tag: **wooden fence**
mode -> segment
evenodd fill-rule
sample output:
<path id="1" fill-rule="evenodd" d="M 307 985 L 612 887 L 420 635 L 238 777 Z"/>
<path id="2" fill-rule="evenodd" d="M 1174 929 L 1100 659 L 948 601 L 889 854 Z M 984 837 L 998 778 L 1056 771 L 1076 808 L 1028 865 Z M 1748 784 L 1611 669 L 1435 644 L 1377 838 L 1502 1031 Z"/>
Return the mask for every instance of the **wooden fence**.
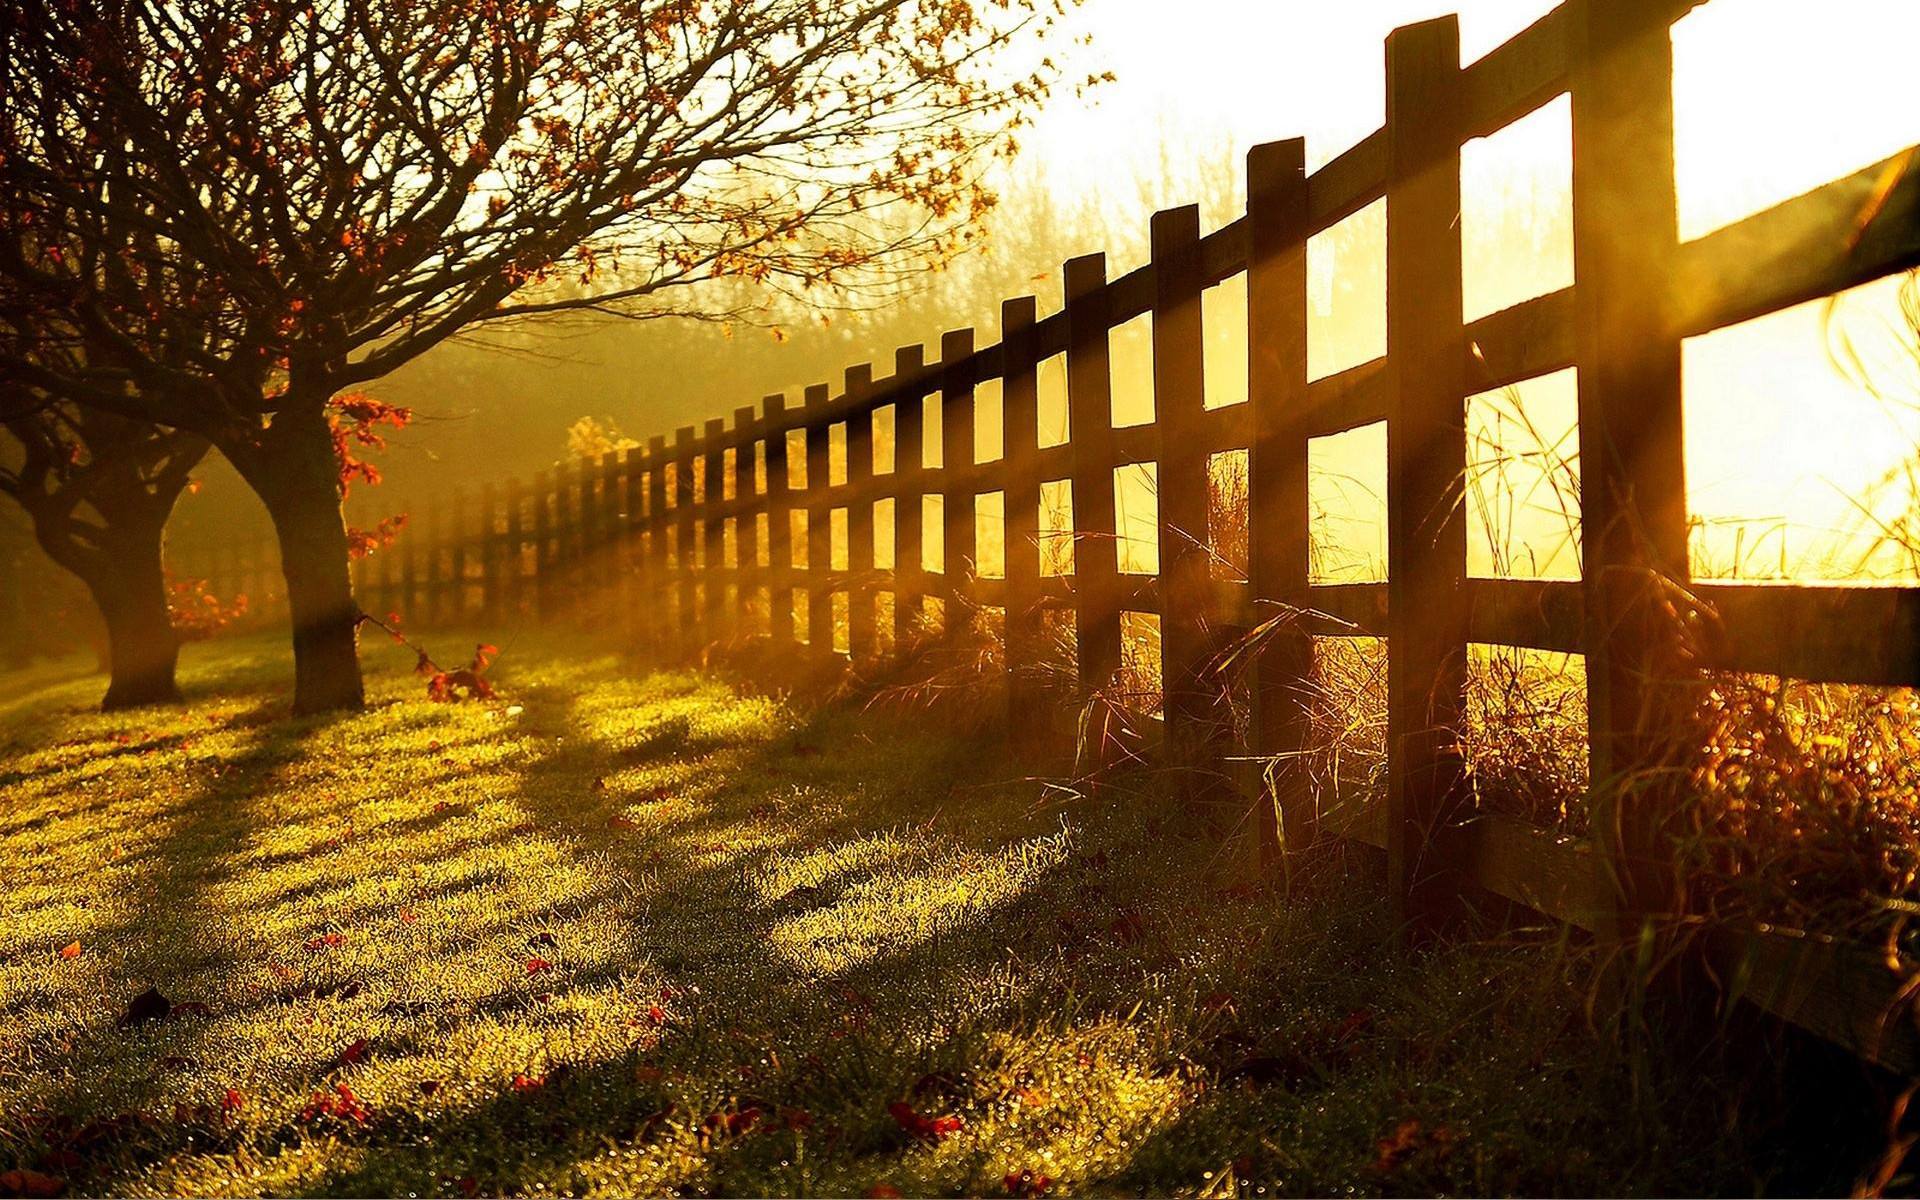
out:
<path id="1" fill-rule="evenodd" d="M 663 644 L 712 641 L 747 626 L 830 646 L 839 606 L 854 661 L 885 652 L 883 618 L 908 631 L 931 598 L 1004 612 L 1011 720 L 1028 723 L 1041 700 L 1019 670 L 1041 640 L 1048 610 L 1071 612 L 1080 681 L 1098 689 L 1121 665 L 1123 612 L 1159 614 L 1168 752 L 1195 766 L 1222 753 L 1274 758 L 1303 748 L 1301 693 L 1316 637 L 1383 636 L 1388 661 L 1388 797 L 1375 816 L 1343 832 L 1386 847 L 1394 897 L 1411 917 L 1436 909 L 1470 883 L 1604 935 L 1628 936 L 1665 904 L 1659 789 L 1599 785 L 1634 778 L 1674 701 L 1661 610 L 1709 619 L 1705 666 L 1869 686 L 1920 684 L 1920 588 L 1689 584 L 1681 409 L 1682 340 L 1920 265 L 1920 173 L 1899 156 L 1688 243 L 1679 240 L 1673 164 L 1671 23 L 1695 5 L 1687 0 L 1572 0 L 1464 69 L 1453 17 L 1402 28 L 1386 41 L 1386 125 L 1309 176 L 1300 139 L 1252 150 L 1246 214 L 1204 237 L 1193 206 L 1153 216 L 1150 264 L 1111 280 L 1099 254 L 1066 263 L 1063 310 L 1041 319 L 1031 296 L 1005 302 L 999 344 L 977 348 L 968 329 L 943 336 L 936 362 L 907 346 L 881 379 L 861 365 L 790 409 L 780 396 L 626 453 L 486 489 L 477 501 L 427 518 L 361 573 L 366 608 L 424 621 L 561 611 L 572 588 L 612 589 L 645 635 Z M 1462 481 L 1467 472 L 1466 397 L 1568 368 L 1577 369 L 1583 578 L 1574 582 L 1469 577 Z M 1466 809 L 1458 749 L 1470 642 L 1581 654 L 1587 666 L 1594 837 L 1578 841 Z M 1463 143 L 1493 133 L 1565 93 L 1572 94 L 1575 285 L 1472 321 L 1463 320 L 1459 161 Z M 1918 1064 L 1912 1018 L 1892 1008 L 1896 980 L 1865 953 L 1810 937 L 1726 930 L 1708 938 L 1715 958 L 1753 1001 L 1893 1066 Z M 1315 586 L 1309 576 L 1308 441 L 1385 421 L 1389 579 L 1383 584 Z M 1385 197 L 1387 354 L 1325 378 L 1308 378 L 1306 240 Z M 1245 402 L 1208 408 L 1203 375 L 1203 292 L 1245 275 L 1249 390 Z M 1243 448 L 1249 455 L 1248 581 L 1222 581 L 1208 568 L 1208 456 Z M 1160 562 L 1157 576 L 1122 574 L 1116 556 L 1115 471 L 1156 464 Z M 1250 745 L 1223 743 L 1208 669 L 1229 639 L 1284 613 L 1253 669 Z M 1155 420 L 1116 428 L 1110 414 L 1109 334 L 1123 322 L 1151 313 Z M 1041 486 L 1070 486 L 1074 542 L 1071 575 L 1042 572 Z M 1037 436 L 1037 368 L 1064 354 L 1071 437 L 1043 449 Z M 1006 516 L 1004 577 L 973 573 L 976 504 L 997 496 Z M 1002 386 L 1004 454 L 975 462 L 975 389 L 996 379 Z M 874 503 L 893 505 L 893 566 L 875 569 Z M 1283 794 L 1274 806 L 1295 839 L 1311 816 Z M 875 462 L 875 416 L 892 423 L 892 463 Z M 844 437 L 845 478 L 830 479 L 830 445 Z M 835 522 L 844 522 L 845 563 L 830 563 Z M 923 569 L 923 537 L 945 568 Z"/>

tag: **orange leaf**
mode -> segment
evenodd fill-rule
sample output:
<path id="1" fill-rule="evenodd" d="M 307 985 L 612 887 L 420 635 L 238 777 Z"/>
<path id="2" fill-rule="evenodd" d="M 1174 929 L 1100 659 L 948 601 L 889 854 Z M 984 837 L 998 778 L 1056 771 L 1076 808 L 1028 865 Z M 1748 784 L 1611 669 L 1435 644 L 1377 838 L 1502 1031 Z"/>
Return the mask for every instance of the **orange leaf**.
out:
<path id="1" fill-rule="evenodd" d="M 71 960 L 80 956 L 83 950 L 82 944 L 78 939 L 59 950 L 59 957 L 64 960 Z"/>

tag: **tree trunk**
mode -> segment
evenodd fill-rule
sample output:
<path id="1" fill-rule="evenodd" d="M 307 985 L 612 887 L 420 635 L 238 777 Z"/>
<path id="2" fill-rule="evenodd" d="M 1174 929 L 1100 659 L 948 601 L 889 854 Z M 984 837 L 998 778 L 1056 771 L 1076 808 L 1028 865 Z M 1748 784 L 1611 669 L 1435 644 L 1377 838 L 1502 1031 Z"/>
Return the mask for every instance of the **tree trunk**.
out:
<path id="1" fill-rule="evenodd" d="M 112 552 L 102 557 L 86 583 L 106 625 L 109 687 L 101 706 L 105 712 L 155 704 L 178 703 L 181 699 L 175 678 L 180 643 L 172 625 L 162 561 L 162 530 L 157 526 L 115 530 Z"/>
<path id="2" fill-rule="evenodd" d="M 293 711 L 299 715 L 363 707 L 364 687 L 356 649 L 360 612 L 352 592 L 349 547 L 342 507 L 339 473 L 330 430 L 318 408 L 308 411 L 282 411 L 264 437 L 262 451 L 242 470 L 265 502 L 275 526 L 291 617 L 296 677 Z"/>

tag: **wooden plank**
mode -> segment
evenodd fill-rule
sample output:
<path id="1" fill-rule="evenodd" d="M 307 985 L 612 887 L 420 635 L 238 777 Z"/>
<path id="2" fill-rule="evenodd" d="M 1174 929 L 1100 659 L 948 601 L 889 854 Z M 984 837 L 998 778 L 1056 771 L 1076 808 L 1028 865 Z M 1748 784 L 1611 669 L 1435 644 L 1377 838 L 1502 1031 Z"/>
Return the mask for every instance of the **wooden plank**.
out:
<path id="1" fill-rule="evenodd" d="M 1255 622 L 1272 623 L 1261 638 L 1252 676 L 1252 750 L 1257 758 L 1277 764 L 1267 779 L 1266 803 L 1260 805 L 1262 853 L 1304 845 L 1315 837 L 1309 797 L 1286 766 L 1305 745 L 1308 731 L 1302 686 L 1312 671 L 1311 639 L 1293 614 L 1308 605 L 1309 561 L 1308 441 L 1313 432 L 1307 401 L 1307 187 L 1304 138 L 1254 147 L 1249 154 L 1248 384 L 1250 413 L 1248 561 Z"/>
<path id="2" fill-rule="evenodd" d="M 850 657 L 857 663 L 875 656 L 875 606 L 877 599 L 872 577 L 874 570 L 874 512 L 870 486 L 873 479 L 874 457 L 873 427 L 871 412 L 849 417 L 847 439 L 847 484 L 857 498 L 848 503 L 849 627 Z M 844 377 L 845 394 L 856 400 L 865 396 L 872 386 L 872 368 L 867 363 L 847 368 Z"/>
<path id="3" fill-rule="evenodd" d="M 740 436 L 735 443 L 734 481 L 735 503 L 735 549 L 738 568 L 736 606 L 732 619 L 742 634 L 756 634 L 756 614 L 761 610 L 755 595 L 765 582 L 764 574 L 758 569 L 759 547 L 759 514 L 765 512 L 765 498 L 756 491 L 756 454 L 758 423 L 756 411 L 751 405 L 736 408 L 733 417 L 733 430 Z"/>
<path id="4" fill-rule="evenodd" d="M 973 383 L 952 371 L 953 366 L 968 359 L 973 352 L 974 334 L 971 328 L 947 332 L 941 339 L 941 362 L 946 371 L 946 384 L 941 394 L 941 466 L 937 479 L 943 498 L 943 593 L 945 597 L 945 631 L 955 632 L 976 560 L 974 483 L 966 481 L 974 462 L 975 412 Z"/>
<path id="5" fill-rule="evenodd" d="M 1039 515 L 1041 478 L 1036 468 L 1038 449 L 1037 360 L 1031 335 L 1038 309 L 1034 296 L 1007 300 L 1002 306 L 1001 327 L 1006 353 L 1003 391 L 1005 555 L 1005 616 L 1009 731 L 1019 749 L 1033 749 L 1051 724 L 1038 674 L 1045 651 L 1040 592 Z"/>
<path id="6" fill-rule="evenodd" d="M 1694 593 L 1719 616 L 1719 628 L 1707 647 L 1711 664 L 1725 668 L 1808 680 L 1882 686 L 1920 687 L 1920 589 L 1885 587 L 1834 587 L 1715 583 L 1694 585 Z"/>
<path id="7" fill-rule="evenodd" d="M 831 394 L 828 384 L 817 384 L 804 389 L 804 403 L 808 418 L 804 433 L 805 451 L 807 531 L 808 644 L 815 653 L 832 653 L 834 628 L 831 579 L 831 504 L 825 497 L 830 478 L 830 423 L 824 418 Z"/>
<path id="8" fill-rule="evenodd" d="M 1385 420 L 1391 405 L 1390 381 L 1385 358 L 1378 358 L 1332 375 L 1311 381 L 1307 386 L 1302 425 L 1314 436 L 1328 436 Z"/>
<path id="9" fill-rule="evenodd" d="M 1683 336 L 1696 335 L 1845 290 L 1920 265 L 1920 148 L 1911 148 L 1881 162 L 1686 244 L 1678 252 L 1673 318 L 1673 330 Z"/>
<path id="10" fill-rule="evenodd" d="M 1610 919 L 1614 906 L 1614 889 L 1590 842 L 1533 828 L 1521 820 L 1499 813 L 1482 813 L 1451 832 L 1451 852 L 1461 860 L 1463 875 L 1478 886 L 1551 917 L 1590 932 Z"/>
<path id="11" fill-rule="evenodd" d="M 1581 587 L 1577 582 L 1515 579 L 1472 579 L 1467 582 L 1470 639 L 1476 643 L 1513 645 L 1566 653 L 1580 653 L 1584 649 L 1583 602 Z"/>
<path id="12" fill-rule="evenodd" d="M 1469 139 L 1487 136 L 1530 113 L 1566 90 L 1565 83 L 1570 66 L 1569 35 L 1574 23 L 1573 4 L 1561 4 L 1461 72 L 1463 122 L 1462 137 Z"/>
<path id="13" fill-rule="evenodd" d="M 1906 1075 L 1920 1073 L 1920 1030 L 1916 1029 L 1914 1000 L 1906 971 L 1896 971 L 1867 949 L 1829 940 L 1768 930 L 1748 932 L 1724 926 L 1710 929 L 1706 937 L 1708 961 L 1731 998 L 1745 1001 L 1846 1048 L 1868 1061 Z"/>
<path id="14" fill-rule="evenodd" d="M 1223 738 L 1231 734 L 1230 716 L 1211 664 L 1220 649 L 1221 620 L 1213 608 L 1209 554 L 1208 488 L 1198 207 L 1188 206 L 1154 214 L 1149 229 L 1156 288 L 1152 321 L 1153 373 L 1161 592 L 1162 684 L 1169 762 L 1181 768 L 1180 790 L 1189 802 L 1218 793 L 1226 782 Z"/>
<path id="15" fill-rule="evenodd" d="M 789 482 L 788 440 L 784 431 L 785 396 L 776 394 L 762 398 L 762 426 L 766 431 L 766 506 L 768 513 L 768 569 L 766 575 L 769 638 L 776 643 L 790 643 L 794 638 L 795 623 L 791 581 L 792 571 L 791 513 L 793 508 Z"/>
<path id="16" fill-rule="evenodd" d="M 727 425 L 722 417 L 706 420 L 703 433 L 701 466 L 703 473 L 702 494 L 697 517 L 702 545 L 700 586 L 703 590 L 699 619 L 702 627 L 701 642 L 710 642 L 722 636 L 726 618 L 725 585 L 708 572 L 718 572 L 724 563 L 724 520 L 716 515 L 724 496 L 725 477 L 724 442 Z"/>
<path id="17" fill-rule="evenodd" d="M 695 448 L 696 429 L 693 425 L 677 428 L 674 441 L 674 472 L 672 506 L 674 588 L 672 593 L 674 617 L 673 632 L 676 648 L 683 651 L 691 647 L 696 615 L 695 526 L 693 512 L 693 473 L 697 459 Z"/>
<path id="18" fill-rule="evenodd" d="M 1663 580 L 1685 580 L 1688 568 L 1680 343 L 1668 312 L 1678 240 L 1672 133 L 1672 42 L 1663 21 L 1668 0 L 1616 0 L 1581 7 L 1585 52 L 1573 79 L 1574 211 L 1582 529 L 1593 821 L 1601 853 L 1623 893 L 1613 937 L 1636 937 L 1645 916 L 1677 911 L 1679 888 L 1666 855 L 1662 823 L 1679 802 L 1669 783 L 1641 768 L 1654 763 L 1687 702 L 1659 636 Z"/>
<path id="19" fill-rule="evenodd" d="M 1072 457 L 1071 489 L 1074 518 L 1074 573 L 1078 672 L 1083 690 L 1089 693 L 1108 687 L 1121 661 L 1110 390 L 1109 321 L 1102 285 L 1105 275 L 1105 255 L 1095 254 L 1069 260 L 1064 267 L 1065 307 L 1070 331 L 1067 366 Z"/>
<path id="20" fill-rule="evenodd" d="M 892 484 L 895 506 L 895 641 L 902 647 L 918 636 L 924 619 L 923 525 L 924 465 L 924 393 L 916 391 L 897 391 L 894 408 L 895 468 Z M 895 378 L 903 381 L 924 377 L 924 347 L 916 345 L 899 348 L 895 355 Z"/>
<path id="21" fill-rule="evenodd" d="M 1461 727 L 1466 675 L 1466 528 L 1458 491 L 1467 469 L 1460 235 L 1458 22 L 1450 17 L 1399 28 L 1387 40 L 1387 123 L 1391 166 L 1387 191 L 1387 368 L 1392 399 L 1387 434 L 1389 606 L 1387 850 L 1390 894 L 1403 918 L 1420 925 L 1438 921 L 1451 909 L 1458 889 L 1457 864 L 1439 851 L 1438 833 L 1457 821 L 1467 795 L 1455 732 Z"/>
<path id="22" fill-rule="evenodd" d="M 1307 179 L 1308 197 L 1307 233 L 1313 234 L 1321 232 L 1384 196 L 1388 172 L 1389 152 L 1387 132 L 1384 128 L 1376 130 L 1324 165 Z"/>
<path id="23" fill-rule="evenodd" d="M 646 577 L 641 588 L 639 603 L 646 608 L 642 622 L 649 643 L 657 649 L 667 644 L 670 634 L 668 597 L 669 567 L 667 538 L 669 517 L 667 500 L 666 473 L 668 450 L 664 437 L 656 435 L 649 438 L 647 445 L 647 506 L 645 555 Z"/>
<path id="24" fill-rule="evenodd" d="M 1567 288 L 1517 304 L 1473 321 L 1467 326 L 1467 380 L 1472 393 L 1488 391 L 1573 366 L 1577 360 L 1576 325 L 1576 303 L 1573 288 Z"/>

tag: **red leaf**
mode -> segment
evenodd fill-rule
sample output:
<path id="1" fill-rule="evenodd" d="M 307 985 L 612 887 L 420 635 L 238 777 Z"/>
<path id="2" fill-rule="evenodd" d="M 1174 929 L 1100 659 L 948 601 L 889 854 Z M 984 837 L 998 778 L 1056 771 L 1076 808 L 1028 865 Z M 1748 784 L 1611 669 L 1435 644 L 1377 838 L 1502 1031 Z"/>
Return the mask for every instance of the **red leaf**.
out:
<path id="1" fill-rule="evenodd" d="M 667 1018 L 665 1012 L 659 1005 L 650 1005 L 647 1013 L 648 1019 L 653 1025 L 658 1026 L 665 1025 Z"/>
<path id="2" fill-rule="evenodd" d="M 964 1120 L 957 1116 L 945 1116 L 929 1118 L 916 1112 L 909 1103 L 897 1101 L 888 1105 L 888 1112 L 900 1127 L 913 1137 L 929 1141 L 938 1141 L 964 1128 Z"/>
<path id="3" fill-rule="evenodd" d="M 513 1090 L 517 1092 L 529 1092 L 537 1090 L 544 1086 L 547 1078 L 543 1075 L 527 1075 L 523 1073 L 516 1073 L 511 1085 Z"/>
<path id="4" fill-rule="evenodd" d="M 0 1173 L 0 1194 L 11 1196 L 41 1198 L 60 1196 L 67 1186 L 64 1179 L 28 1169 L 17 1169 Z"/>
<path id="5" fill-rule="evenodd" d="M 301 1121 L 310 1123 L 322 1117 L 332 1117 L 364 1124 L 368 1117 L 368 1113 L 351 1088 L 343 1084 L 336 1084 L 332 1093 L 320 1091 L 314 1093 L 300 1115 Z"/>
<path id="6" fill-rule="evenodd" d="M 224 1111 L 231 1112 L 235 1111 L 242 1107 L 245 1101 L 245 1097 L 239 1090 L 232 1088 L 227 1088 L 222 1098 L 221 1106 Z"/>
<path id="7" fill-rule="evenodd" d="M 1020 1197 L 1037 1197 L 1046 1193 L 1051 1186 L 1052 1180 L 1048 1175 L 1028 1170 L 1023 1170 L 1016 1172 L 1008 1172 L 1003 1181 L 1003 1187 L 1010 1195 Z"/>
<path id="8" fill-rule="evenodd" d="M 526 963 L 526 972 L 530 976 L 548 972 L 553 969 L 553 964 L 543 958 L 535 957 L 529 959 Z"/>
<path id="9" fill-rule="evenodd" d="M 370 1044 L 367 1038 L 359 1038 L 340 1051 L 333 1065 L 339 1067 L 355 1064 L 362 1061 L 370 1048 Z"/>
<path id="10" fill-rule="evenodd" d="M 60 959 L 71 960 L 80 956 L 83 950 L 82 944 L 79 940 L 75 940 L 58 951 Z"/>

